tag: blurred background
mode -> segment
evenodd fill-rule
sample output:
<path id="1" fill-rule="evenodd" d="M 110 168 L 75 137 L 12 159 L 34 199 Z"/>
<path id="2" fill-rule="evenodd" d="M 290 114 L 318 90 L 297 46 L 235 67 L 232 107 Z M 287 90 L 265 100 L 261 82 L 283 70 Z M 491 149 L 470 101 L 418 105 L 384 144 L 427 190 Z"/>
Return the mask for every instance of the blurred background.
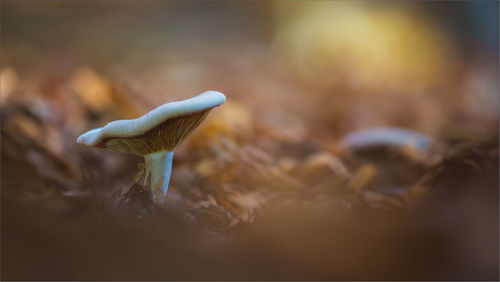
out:
<path id="1" fill-rule="evenodd" d="M 499 104 L 499 1 L 212 1 L 1 1 L 1 66 L 0 70 L 1 140 L 2 279 L 11 280 L 250 280 L 254 279 L 273 280 L 498 280 L 499 248 L 498 170 Z M 176 152 L 167 204 L 155 206 L 142 186 L 134 184 L 142 168 L 140 158 L 76 145 L 76 136 L 117 119 L 135 118 L 166 102 L 192 97 L 209 89 L 226 93 L 227 103 L 213 111 L 205 121 Z"/>

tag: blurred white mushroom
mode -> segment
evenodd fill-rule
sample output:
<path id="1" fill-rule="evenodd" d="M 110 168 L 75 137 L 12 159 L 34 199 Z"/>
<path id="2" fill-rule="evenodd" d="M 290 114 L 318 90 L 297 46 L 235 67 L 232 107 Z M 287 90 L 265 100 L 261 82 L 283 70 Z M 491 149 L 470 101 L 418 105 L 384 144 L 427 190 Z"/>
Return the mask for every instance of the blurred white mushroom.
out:
<path id="1" fill-rule="evenodd" d="M 423 152 L 428 150 L 432 144 L 432 139 L 429 137 L 415 131 L 399 128 L 384 127 L 380 128 L 374 128 L 355 131 L 343 137 L 341 144 L 353 150 L 370 147 L 379 146 L 386 146 L 401 147 L 410 146 L 413 148 Z"/>

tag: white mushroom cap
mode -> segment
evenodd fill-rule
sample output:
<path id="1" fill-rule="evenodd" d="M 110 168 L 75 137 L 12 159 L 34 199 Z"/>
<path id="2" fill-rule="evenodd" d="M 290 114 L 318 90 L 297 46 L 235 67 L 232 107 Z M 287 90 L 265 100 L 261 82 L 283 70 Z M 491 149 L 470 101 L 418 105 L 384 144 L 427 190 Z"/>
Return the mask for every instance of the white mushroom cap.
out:
<path id="1" fill-rule="evenodd" d="M 359 130 L 348 134 L 342 138 L 342 144 L 347 147 L 355 150 L 375 146 L 393 146 L 397 147 L 406 146 L 411 146 L 421 151 L 427 151 L 432 145 L 433 141 L 430 137 L 415 131 L 401 128 L 391 127 L 382 127 L 380 128 L 375 128 Z"/>
<path id="2" fill-rule="evenodd" d="M 167 134 L 176 135 L 171 130 L 179 130 L 181 136 L 177 136 L 178 143 L 204 119 L 209 110 L 224 103 L 226 99 L 225 95 L 216 91 L 208 91 L 189 99 L 167 103 L 155 109 L 136 119 L 114 121 L 101 128 L 93 129 L 81 135 L 77 139 L 77 143 L 90 146 L 102 147 L 117 151 L 134 153 L 141 155 L 144 153 L 134 152 L 122 146 L 118 149 L 112 146 L 106 146 L 105 141 L 111 139 L 140 139 L 140 136 L 146 134 L 165 123 L 176 118 L 180 120 L 169 128 Z M 158 133 L 159 137 L 166 132 Z M 187 117 L 184 119 L 180 119 L 182 117 Z"/>

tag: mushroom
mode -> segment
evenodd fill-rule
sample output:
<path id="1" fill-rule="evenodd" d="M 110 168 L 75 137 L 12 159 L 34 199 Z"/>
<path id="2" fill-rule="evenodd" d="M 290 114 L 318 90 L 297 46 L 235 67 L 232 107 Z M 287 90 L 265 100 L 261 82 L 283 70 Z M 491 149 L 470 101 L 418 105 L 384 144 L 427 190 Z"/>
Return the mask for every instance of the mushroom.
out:
<path id="1" fill-rule="evenodd" d="M 349 133 L 340 140 L 346 162 L 350 164 L 356 172 L 352 184 L 355 189 L 373 189 L 379 192 L 387 194 L 401 194 L 414 184 L 432 161 L 433 154 L 432 153 L 436 146 L 436 142 L 430 137 L 416 131 L 397 127 L 378 127 L 359 130 Z"/>
<path id="2" fill-rule="evenodd" d="M 164 104 L 136 119 L 112 121 L 104 127 L 93 129 L 77 137 L 77 143 L 89 146 L 138 155 L 145 158 L 146 172 L 144 182 L 145 186 L 149 181 L 154 200 L 159 203 L 163 202 L 167 192 L 170 178 L 174 151 L 185 138 L 191 132 L 200 124 L 212 109 L 224 103 L 226 99 L 225 95 L 216 91 L 207 91 L 193 98 Z"/>
<path id="3" fill-rule="evenodd" d="M 354 150 L 380 146 L 387 146 L 400 147 L 409 146 L 421 152 L 425 152 L 431 147 L 433 142 L 431 138 L 416 131 L 406 129 L 393 127 L 383 127 L 379 128 L 376 128 L 360 130 L 350 133 L 344 137 L 341 142 L 344 146 Z"/>

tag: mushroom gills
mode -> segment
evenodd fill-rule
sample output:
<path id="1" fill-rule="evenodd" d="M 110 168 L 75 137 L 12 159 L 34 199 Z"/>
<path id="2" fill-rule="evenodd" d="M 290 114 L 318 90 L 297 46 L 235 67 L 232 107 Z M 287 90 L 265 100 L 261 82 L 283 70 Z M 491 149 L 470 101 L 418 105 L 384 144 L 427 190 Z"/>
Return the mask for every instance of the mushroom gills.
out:
<path id="1" fill-rule="evenodd" d="M 123 137 L 117 138 L 115 137 L 107 138 L 100 142 L 97 147 L 103 148 L 118 152 L 130 153 L 141 156 L 145 156 L 154 153 L 168 151 L 174 151 L 187 135 L 195 129 L 207 116 L 211 109 L 187 115 L 184 115 L 170 119 L 151 129 L 140 135 L 129 137 Z"/>

